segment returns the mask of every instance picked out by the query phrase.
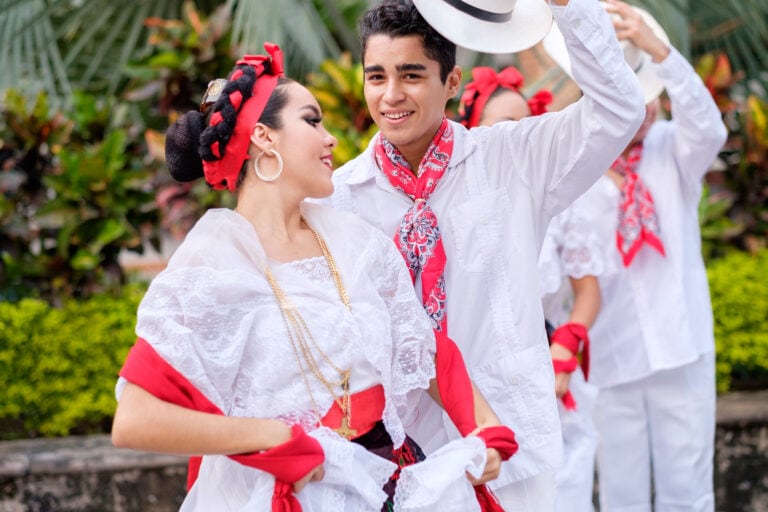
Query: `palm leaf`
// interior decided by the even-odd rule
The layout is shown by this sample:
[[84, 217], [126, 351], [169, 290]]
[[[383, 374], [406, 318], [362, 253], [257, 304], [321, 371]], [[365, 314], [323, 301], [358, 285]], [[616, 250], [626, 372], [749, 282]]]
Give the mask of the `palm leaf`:
[[49, 92], [54, 106], [58, 105], [62, 99], [71, 96], [72, 85], [62, 63], [62, 57], [54, 37], [53, 25], [50, 18], [39, 15], [46, 7], [44, 0], [20, 1], [5, 0], [0, 5], [0, 67], [3, 71], [0, 75], [0, 90], [17, 87], [31, 94], [44, 89]]
[[240, 53], [261, 53], [264, 40], [279, 44], [285, 53], [288, 75], [301, 78], [310, 71], [316, 69], [322, 61], [328, 58], [338, 58], [342, 50], [312, 2], [307, 0], [241, 0], [235, 7], [233, 13], [233, 27], [232, 42], [239, 47]]

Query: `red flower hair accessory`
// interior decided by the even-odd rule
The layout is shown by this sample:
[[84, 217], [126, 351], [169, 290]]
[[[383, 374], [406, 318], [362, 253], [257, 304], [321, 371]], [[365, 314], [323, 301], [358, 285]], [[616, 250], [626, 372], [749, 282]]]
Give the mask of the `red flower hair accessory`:
[[[470, 128], [478, 126], [483, 111], [492, 94], [500, 87], [509, 89], [522, 95], [523, 77], [519, 71], [513, 66], [508, 66], [498, 73], [491, 67], [480, 66], [473, 69], [472, 74], [473, 81], [467, 84], [460, 100], [459, 114], [463, 117], [461, 122], [465, 127]], [[546, 107], [552, 100], [552, 94], [546, 90], [542, 90], [526, 100], [533, 116], [546, 112]], [[470, 111], [469, 117], [465, 114]]]
[[[251, 96], [242, 106], [242, 95], [238, 90], [229, 95], [230, 101], [237, 112], [237, 118], [235, 128], [223, 154], [221, 154], [218, 141], [211, 145], [211, 152], [220, 159], [202, 162], [206, 181], [216, 190], [228, 189], [234, 192], [243, 163], [248, 159], [248, 150], [252, 132], [278, 82], [278, 78], [284, 75], [282, 51], [276, 44], [265, 42], [264, 47], [268, 55], [245, 55], [235, 64], [252, 66], [257, 76]], [[211, 115], [208, 126], [214, 126], [223, 121], [222, 113], [216, 112]], [[238, 79], [244, 73], [238, 68], [229, 77], [230, 82]]]

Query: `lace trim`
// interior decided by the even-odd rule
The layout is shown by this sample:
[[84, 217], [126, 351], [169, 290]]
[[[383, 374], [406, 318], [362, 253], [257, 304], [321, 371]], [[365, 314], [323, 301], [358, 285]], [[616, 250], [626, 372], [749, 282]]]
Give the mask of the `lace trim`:
[[334, 281], [326, 260], [323, 256], [315, 256], [313, 257], [305, 258], [288, 262], [272, 262], [273, 267], [284, 268], [288, 268], [302, 275], [311, 281], [323, 284]]

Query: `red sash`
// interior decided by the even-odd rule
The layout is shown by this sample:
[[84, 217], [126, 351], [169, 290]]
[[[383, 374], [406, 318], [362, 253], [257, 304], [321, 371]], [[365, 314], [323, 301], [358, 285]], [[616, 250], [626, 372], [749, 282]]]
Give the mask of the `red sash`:
[[[302, 478], [311, 470], [324, 461], [324, 454], [321, 446], [315, 439], [307, 435], [300, 426], [294, 425], [291, 430], [292, 437], [289, 441], [266, 451], [255, 453], [228, 455], [230, 458], [244, 465], [272, 473], [276, 479], [272, 503], [272, 512], [301, 512], [301, 507], [293, 492], [292, 484]], [[206, 397], [189, 381], [158, 354], [151, 345], [142, 338], [138, 338], [128, 355], [120, 374], [125, 379], [143, 388], [160, 399], [187, 408], [207, 413], [223, 415], [222, 411]], [[190, 459], [190, 472], [188, 476], [188, 486], [195, 481], [200, 462], [199, 457], [197, 461]]]
[[[435, 331], [437, 347], [436, 364], [438, 389], [444, 409], [463, 437], [477, 428], [474, 407], [474, 398], [470, 379], [461, 353], [453, 341], [442, 333]], [[484, 441], [487, 447], [497, 449], [504, 462], [517, 452], [518, 447], [513, 430], [505, 426], [494, 426], [482, 429], [477, 435]], [[483, 512], [504, 512], [498, 500], [487, 485], [475, 486], [476, 496]]]

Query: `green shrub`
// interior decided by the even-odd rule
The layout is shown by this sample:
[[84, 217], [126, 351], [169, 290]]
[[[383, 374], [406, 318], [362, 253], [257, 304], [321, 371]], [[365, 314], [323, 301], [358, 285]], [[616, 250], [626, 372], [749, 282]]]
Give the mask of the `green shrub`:
[[128, 350], [135, 340], [134, 332], [136, 309], [144, 289], [143, 285], [125, 287], [121, 298], [99, 295], [84, 301], [68, 300], [62, 308], [53, 308], [41, 300], [25, 299], [17, 303], [0, 303], [0, 439], [107, 432], [115, 406], [114, 389], [116, 377]]
[[[134, 330], [136, 309], [145, 289], [144, 285], [131, 285], [123, 289], [122, 297], [98, 295], [86, 300], [69, 300], [59, 309], [39, 300], [25, 299], [17, 303], [0, 302], [0, 439], [108, 432], [115, 406], [114, 389], [116, 376], [135, 337]], [[718, 391], [768, 385], [768, 281], [764, 278], [768, 263], [768, 249], [754, 256], [744, 253], [733, 253], [710, 264], [708, 270], [715, 321]]]
[[754, 256], [741, 252], [732, 253], [722, 259], [709, 263], [708, 272], [715, 323], [715, 334], [717, 350], [717, 372], [718, 390], [742, 389], [768, 386], [768, 280], [765, 275], [768, 268], [768, 250], [763, 250]]

